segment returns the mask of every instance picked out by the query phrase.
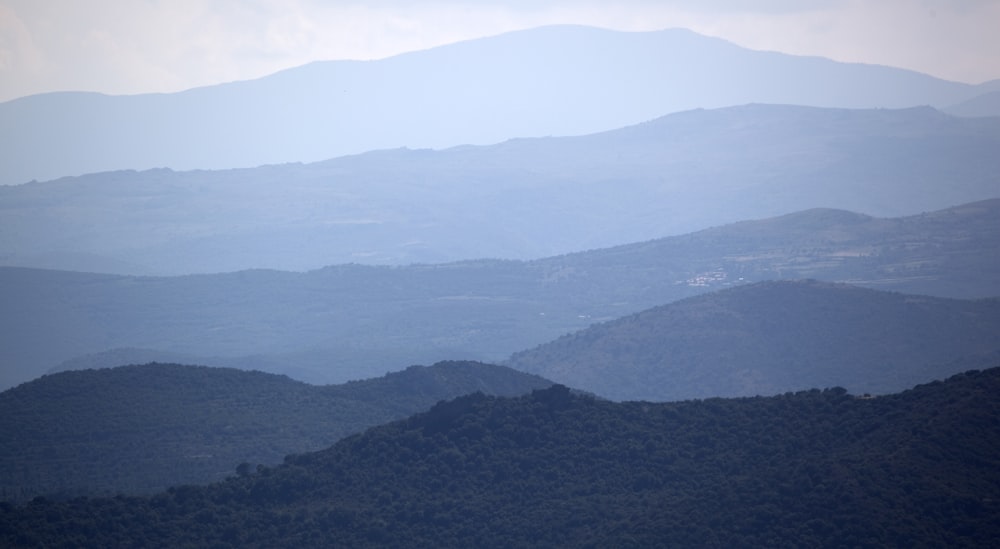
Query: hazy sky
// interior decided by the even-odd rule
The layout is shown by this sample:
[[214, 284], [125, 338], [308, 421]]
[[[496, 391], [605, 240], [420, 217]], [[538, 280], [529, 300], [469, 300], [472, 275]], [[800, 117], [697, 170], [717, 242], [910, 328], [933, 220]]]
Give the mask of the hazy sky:
[[233, 80], [254, 78], [319, 59], [373, 59], [471, 38], [549, 24], [574, 23], [624, 30], [653, 30], [682, 26], [747, 47], [902, 67], [957, 81], [975, 83], [1000, 78], [1000, 0], [614, 0], [442, 0], [436, 1], [370, 0], [0, 0], [0, 101], [46, 91], [85, 90], [116, 94], [172, 91]]

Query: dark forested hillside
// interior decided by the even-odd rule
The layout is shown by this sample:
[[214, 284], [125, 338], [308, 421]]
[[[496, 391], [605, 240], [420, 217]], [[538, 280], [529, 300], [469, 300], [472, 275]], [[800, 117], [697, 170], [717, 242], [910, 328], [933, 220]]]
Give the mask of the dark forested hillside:
[[416, 366], [378, 378], [332, 386], [313, 386], [271, 374], [219, 368], [158, 364], [53, 374], [0, 393], [0, 499], [23, 499], [41, 495], [148, 493], [181, 483], [206, 483], [233, 474], [238, 464], [276, 464], [288, 454], [320, 449], [349, 434], [421, 411], [442, 400], [477, 391], [488, 394], [512, 396], [550, 385], [546, 380], [502, 367], [470, 362], [447, 362], [428, 367]]
[[951, 297], [1000, 297], [1000, 200], [990, 200], [904, 218], [881, 219], [837, 210], [810, 210], [775, 218], [732, 224], [675, 237], [530, 261], [485, 260], [401, 267], [341, 265], [304, 273], [257, 270], [223, 274], [175, 277], [135, 277], [0, 267], [0, 300], [6, 313], [0, 319], [0, 389], [32, 379], [73, 358], [114, 349], [120, 350], [74, 362], [85, 367], [158, 361], [248, 367], [285, 374], [313, 383], [332, 383], [377, 376], [406, 364], [461, 358], [495, 362], [596, 322], [614, 319], [708, 291], [766, 279], [805, 278], [841, 281], [883, 289]]
[[22, 506], [0, 506], [0, 543], [12, 547], [63, 545], [243, 547], [372, 546], [395, 547], [918, 547], [990, 547], [1000, 538], [1000, 369], [970, 372], [893, 395], [861, 399], [838, 389], [804, 391], [766, 398], [714, 399], [676, 403], [616, 403], [577, 396], [561, 385], [513, 399], [471, 395], [437, 405], [425, 413], [344, 439], [328, 450], [289, 458], [285, 464], [204, 488], [179, 487], [149, 498], [81, 499], [65, 502], [38, 500]]
[[886, 292], [810, 280], [761, 282], [698, 296], [597, 325], [513, 356], [506, 364], [605, 397], [620, 400], [676, 400], [722, 396], [770, 395], [813, 387], [843, 386], [856, 393], [888, 393], [958, 372], [964, 363], [952, 362], [963, 356], [974, 357], [1000, 350], [1000, 299], [965, 301]]

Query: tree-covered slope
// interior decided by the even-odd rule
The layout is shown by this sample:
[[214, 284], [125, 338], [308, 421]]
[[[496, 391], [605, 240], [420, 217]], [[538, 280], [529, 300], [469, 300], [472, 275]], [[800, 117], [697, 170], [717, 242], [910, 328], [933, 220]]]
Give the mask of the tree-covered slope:
[[956, 358], [1000, 351], [1000, 299], [956, 300], [879, 291], [847, 285], [806, 280], [761, 282], [694, 297], [593, 326], [512, 356], [507, 365], [612, 399], [676, 400], [722, 396], [768, 395], [814, 387], [843, 386], [856, 393], [887, 393], [957, 373]]
[[513, 399], [472, 395], [436, 405], [427, 412], [350, 437], [321, 452], [292, 457], [284, 465], [208, 487], [179, 487], [149, 498], [88, 499], [0, 507], [0, 541], [13, 547], [53, 545], [267, 547], [339, 546], [430, 547], [912, 547], [917, 546], [988, 547], [1000, 540], [1000, 369], [971, 372], [878, 398], [857, 398], [840, 389], [803, 391], [779, 396], [663, 403], [602, 401], [573, 395], [561, 385]]
[[717, 227], [686, 235], [529, 261], [484, 260], [400, 267], [341, 265], [304, 273], [257, 270], [223, 274], [174, 277], [136, 277], [0, 267], [0, 363], [0, 389], [32, 379], [70, 359], [113, 349], [135, 348], [153, 351], [117, 351], [74, 362], [86, 366], [144, 363], [152, 360], [256, 368], [315, 383], [336, 383], [377, 376], [406, 364], [461, 358], [494, 362], [597, 322], [611, 320], [700, 293], [752, 281], [787, 278], [815, 278], [899, 291], [950, 297], [990, 297], [1000, 295], [1000, 200], [990, 200], [909, 217], [884, 219], [847, 212], [821, 209]]
[[448, 362], [427, 367], [415, 366], [383, 377], [333, 386], [312, 386], [278, 375], [232, 369], [160, 364], [67, 372], [50, 375], [0, 393], [0, 497], [10, 499], [22, 499], [48, 494], [150, 493], [176, 484], [211, 482], [232, 474], [238, 464], [276, 464], [286, 455], [324, 448], [346, 435], [427, 409], [436, 402], [477, 391], [489, 394], [512, 396], [550, 385], [545, 380], [502, 367], [470, 362]]

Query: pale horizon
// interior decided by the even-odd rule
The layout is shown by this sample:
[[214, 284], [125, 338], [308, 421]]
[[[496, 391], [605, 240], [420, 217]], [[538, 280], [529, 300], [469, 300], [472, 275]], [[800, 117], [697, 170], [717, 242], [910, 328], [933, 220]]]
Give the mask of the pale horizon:
[[89, 91], [115, 95], [171, 92], [234, 81], [254, 79], [320, 60], [373, 60], [477, 38], [550, 25], [582, 25], [631, 32], [684, 28], [751, 49], [829, 58], [836, 61], [890, 66], [920, 72], [946, 80], [977, 84], [1000, 78], [1000, 35], [994, 31], [1000, 19], [1000, 3], [991, 0], [933, 1], [891, 0], [877, 3], [848, 0], [825, 0], [809, 2], [720, 0], [693, 4], [688, 2], [632, 0], [607, 6], [597, 2], [552, 0], [546, 2], [490, 1], [459, 3], [449, 0], [416, 4], [390, 0], [374, 2], [262, 1], [251, 5], [236, 1], [208, 3], [194, 0], [155, 4], [116, 0], [95, 2], [0, 0], [0, 101], [54, 91]]

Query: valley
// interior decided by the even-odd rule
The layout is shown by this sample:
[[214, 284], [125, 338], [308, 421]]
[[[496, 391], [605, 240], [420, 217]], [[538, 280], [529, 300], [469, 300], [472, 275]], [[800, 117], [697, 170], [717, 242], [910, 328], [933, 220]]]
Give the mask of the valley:
[[338, 265], [304, 273], [259, 270], [173, 277], [126, 276], [0, 267], [0, 294], [9, 313], [0, 318], [6, 343], [0, 350], [4, 384], [10, 387], [75, 360], [80, 367], [161, 361], [258, 368], [320, 385], [373, 377], [414, 364], [459, 359], [493, 362], [583, 328], [706, 292], [764, 280], [809, 278], [940, 297], [973, 298], [1000, 296], [1000, 201], [991, 200], [903, 218], [882, 219], [841, 211], [816, 209], [765, 220], [740, 222], [675, 237], [530, 261], [479, 260], [444, 264], [397, 266]]
[[[790, 39], [774, 30], [798, 20], [792, 41], [846, 35], [829, 14], [869, 13], [862, 27], [887, 31], [851, 42], [838, 59], [755, 49], [683, 28], [616, 30], [569, 24], [535, 26], [371, 59], [323, 59], [223, 82], [215, 26], [229, 28], [242, 60], [281, 59], [292, 50], [444, 32], [391, 5], [369, 6], [251, 3], [231, 19], [260, 26], [242, 36], [215, 4], [136, 3], [133, 13], [170, 13], [148, 37], [188, 67], [210, 72], [217, 83], [161, 93], [107, 94], [54, 87], [68, 78], [41, 53], [63, 43], [80, 49], [69, 72], [89, 77], [84, 50], [123, 70], [102, 73], [101, 86], [142, 74], [166, 86], [173, 76], [148, 49], [129, 48], [140, 22], [99, 1], [87, 7], [0, 6], [0, 73], [45, 80], [41, 93], [0, 102], [0, 547], [994, 547], [1000, 529], [1000, 80], [961, 82], [872, 62], [899, 44], [938, 44], [934, 56], [994, 40], [992, 34], [935, 37], [997, 18], [992, 5], [925, 5], [884, 25], [899, 3], [872, 13], [866, 3], [742, 6], [620, 3], [607, 11], [636, 23], [666, 12], [679, 22], [726, 11], [716, 29], [744, 27], [771, 40]], [[378, 18], [393, 12], [392, 29], [371, 35], [354, 11]], [[491, 29], [510, 30], [509, 5], [489, 4]], [[531, 5], [532, 20], [561, 19], [570, 6]], [[67, 13], [79, 19], [80, 32], [50, 34]], [[955, 71], [996, 56], [948, 58]], [[161, 33], [192, 26], [203, 25], [179, 41]], [[482, 5], [465, 4], [454, 12], [484, 14]], [[125, 35], [103, 27], [123, 22], [131, 27]]]
[[747, 220], [762, 220], [823, 207], [883, 218], [907, 217], [998, 198], [1000, 163], [1000, 118], [958, 118], [927, 107], [900, 109], [844, 109], [753, 104], [710, 110], [702, 109], [665, 115], [631, 126], [584, 136], [514, 139], [487, 146], [463, 146], [440, 150], [392, 149], [327, 159], [319, 162], [207, 171], [152, 170], [103, 172], [0, 188], [0, 265], [129, 275], [172, 276], [264, 269], [303, 272], [334, 265], [433, 265], [483, 259], [533, 260], [687, 234]]

